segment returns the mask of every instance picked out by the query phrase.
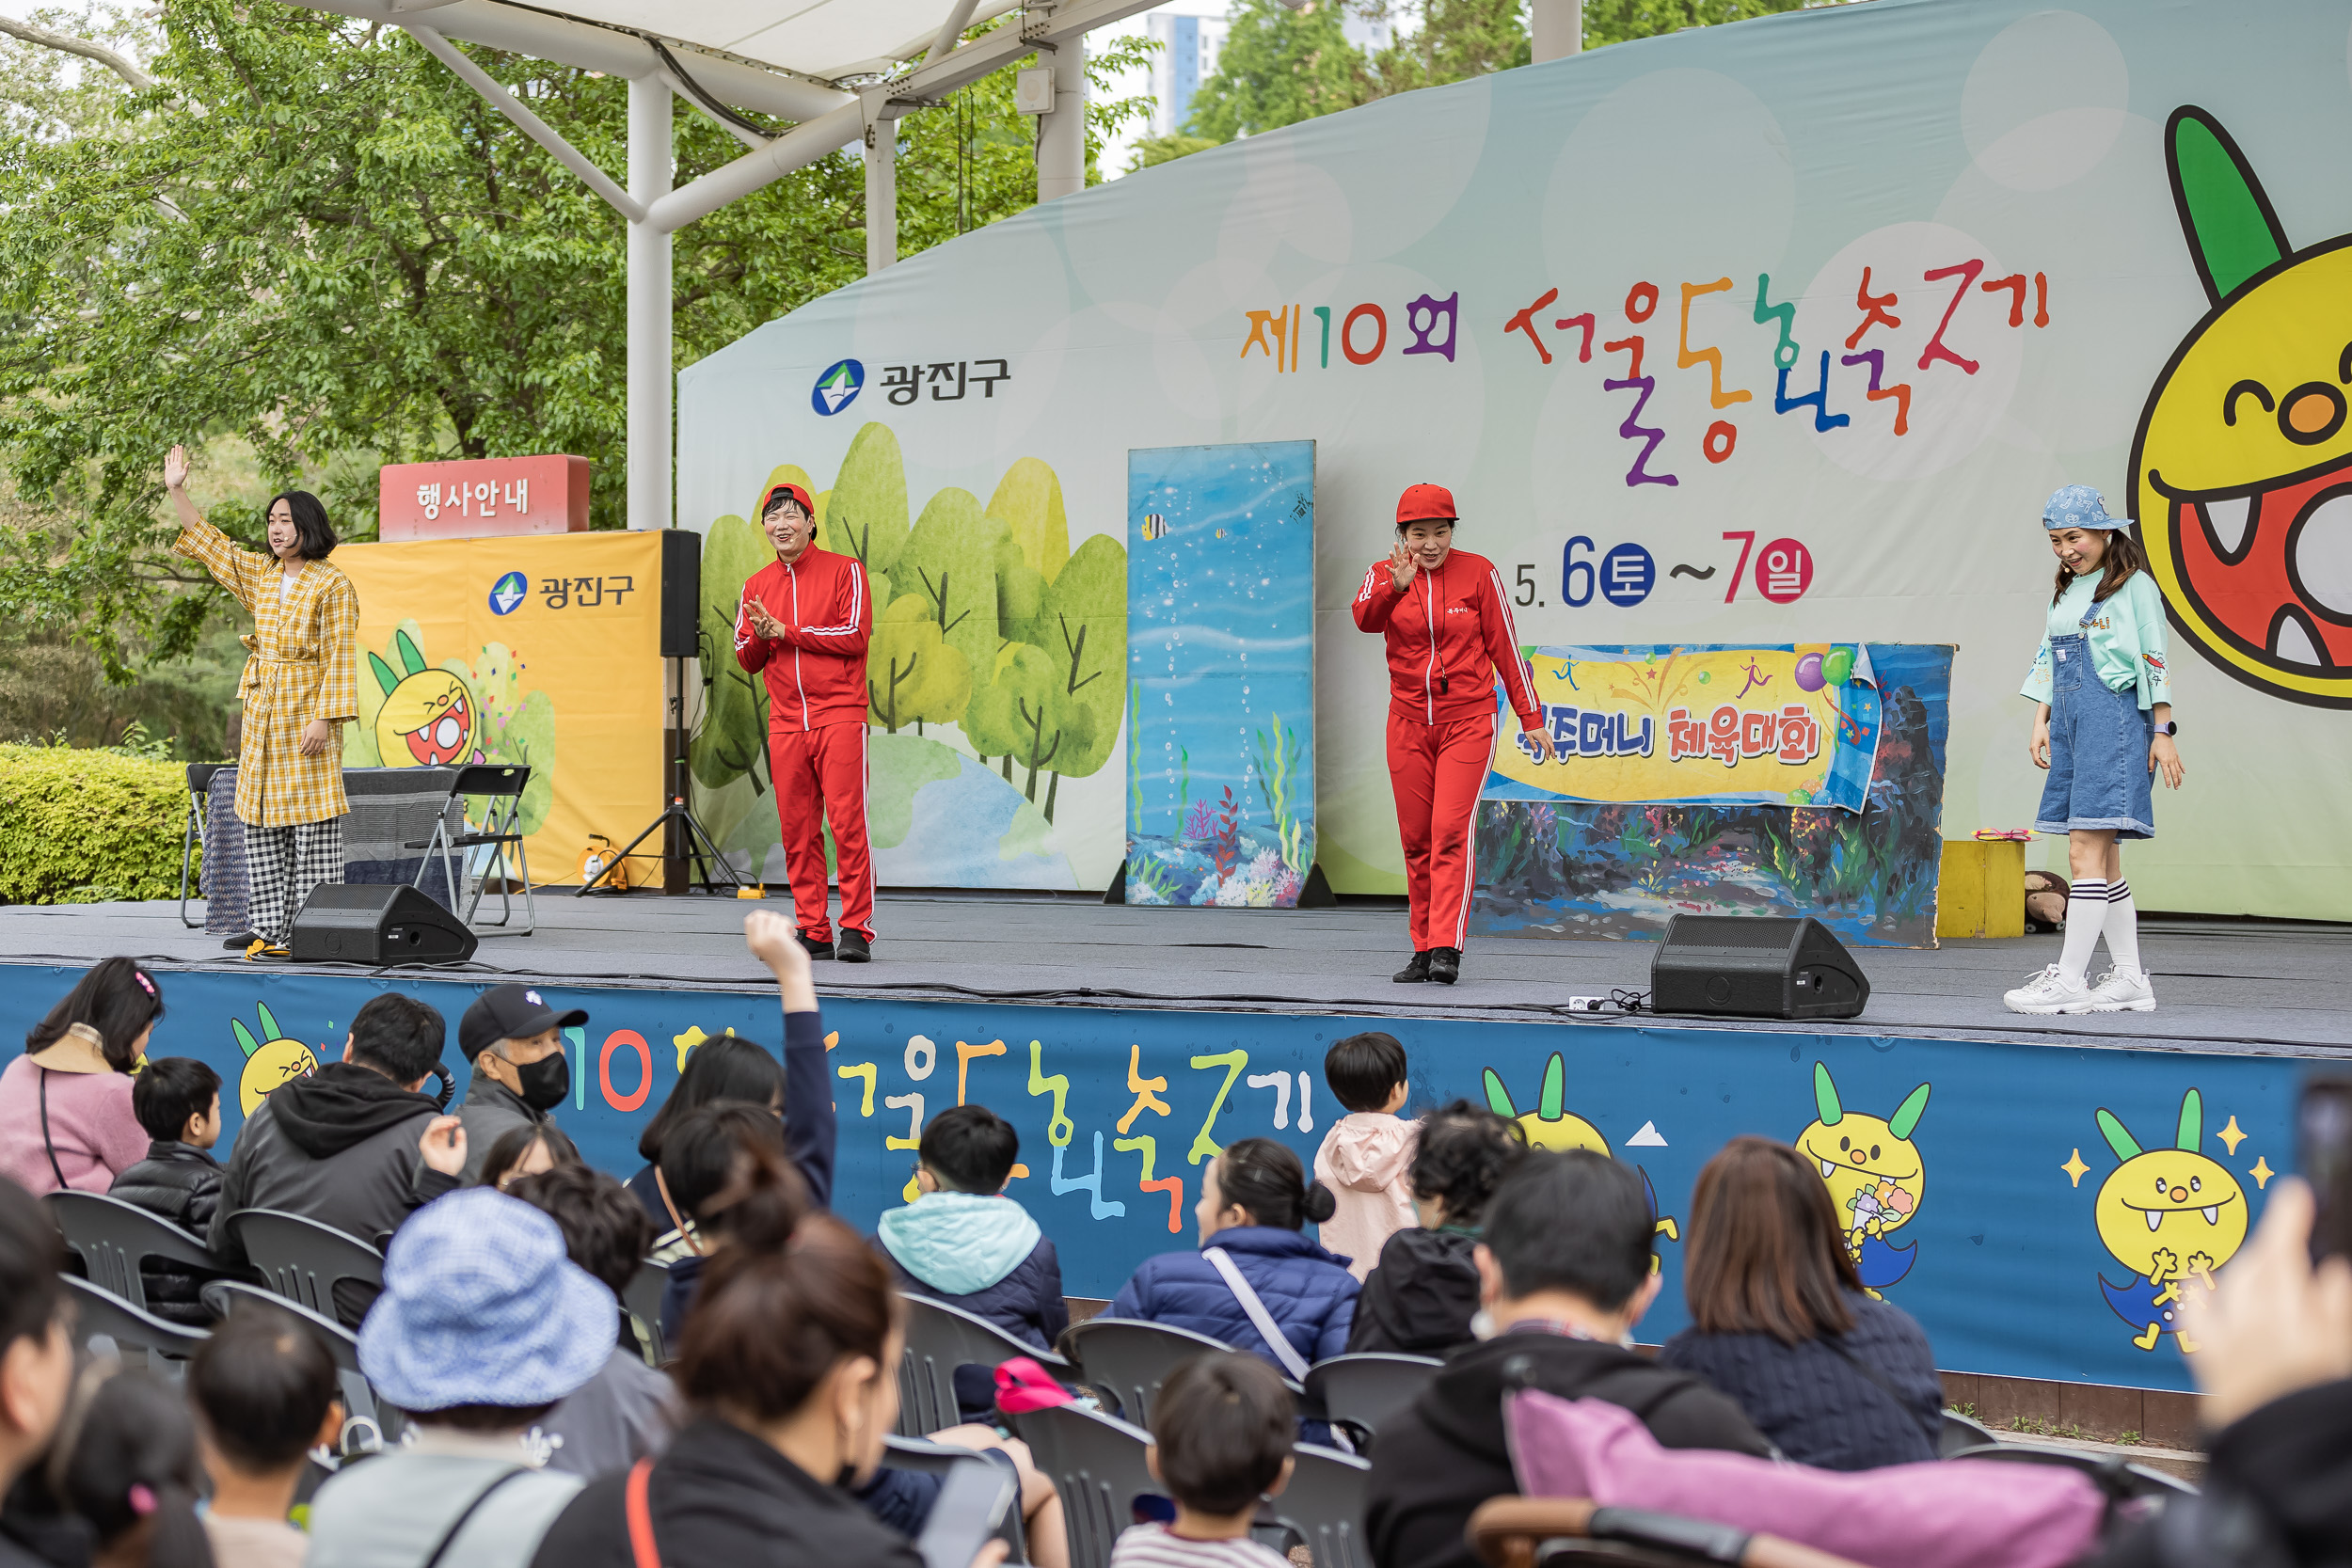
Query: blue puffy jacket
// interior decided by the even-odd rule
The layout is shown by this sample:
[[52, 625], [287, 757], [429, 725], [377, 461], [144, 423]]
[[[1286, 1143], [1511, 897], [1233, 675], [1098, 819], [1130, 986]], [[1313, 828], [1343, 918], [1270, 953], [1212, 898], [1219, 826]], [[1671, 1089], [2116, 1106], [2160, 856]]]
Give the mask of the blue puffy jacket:
[[1069, 1321], [1056, 1246], [1019, 1203], [1006, 1196], [935, 1191], [881, 1217], [877, 1239], [905, 1290], [940, 1300], [973, 1313], [1041, 1350], [1050, 1350]]
[[[1344, 1353], [1359, 1285], [1346, 1268], [1348, 1259], [1336, 1256], [1298, 1231], [1252, 1225], [1220, 1230], [1205, 1244], [1224, 1247], [1298, 1354], [1311, 1363]], [[1239, 1301], [1214, 1265], [1196, 1251], [1157, 1255], [1144, 1261], [1111, 1302], [1105, 1316], [1147, 1320], [1192, 1330], [1260, 1355], [1288, 1373], [1250, 1323]]]

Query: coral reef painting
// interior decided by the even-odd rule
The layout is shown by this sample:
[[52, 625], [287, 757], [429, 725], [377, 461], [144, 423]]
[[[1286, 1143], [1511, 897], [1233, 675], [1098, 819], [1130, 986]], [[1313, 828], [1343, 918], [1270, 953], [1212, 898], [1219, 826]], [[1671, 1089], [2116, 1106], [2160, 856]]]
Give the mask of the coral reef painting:
[[1295, 908], [1314, 858], [1313, 697], [1313, 442], [1288, 442], [1141, 450], [1129, 452], [1128, 803], [1125, 897], [1132, 904]]
[[1941, 847], [1940, 824], [1952, 649], [1939, 645], [1871, 644], [1868, 650], [1883, 697], [1880, 734], [1867, 802], [1861, 811], [1805, 806], [1628, 804], [1482, 800], [1478, 815], [1472, 932], [1483, 936], [1659, 938], [1675, 913], [1813, 915], [1855, 945], [1932, 946]]

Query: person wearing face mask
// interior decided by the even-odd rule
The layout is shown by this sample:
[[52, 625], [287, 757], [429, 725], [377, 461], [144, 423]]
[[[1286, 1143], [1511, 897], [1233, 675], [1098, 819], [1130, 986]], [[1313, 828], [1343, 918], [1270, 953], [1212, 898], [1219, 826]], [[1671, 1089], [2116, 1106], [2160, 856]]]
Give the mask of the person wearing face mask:
[[1489, 561], [1452, 546], [1457, 513], [1451, 492], [1438, 485], [1419, 483], [1405, 489], [1396, 511], [1397, 540], [1388, 557], [1370, 566], [1352, 606], [1359, 630], [1383, 636], [1391, 687], [1385, 745], [1406, 862], [1413, 958], [1391, 977], [1398, 983], [1457, 981], [1475, 875], [1473, 832], [1476, 803], [1501, 738], [1496, 680], [1532, 751], [1545, 764], [1559, 760], [1527, 667], [1499, 572]]
[[246, 930], [225, 944], [250, 957], [283, 957], [294, 916], [317, 884], [344, 879], [342, 820], [349, 811], [342, 774], [341, 725], [358, 720], [355, 636], [359, 617], [358, 596], [347, 578], [326, 560], [338, 542], [322, 503], [307, 491], [281, 491], [265, 508], [267, 554], [243, 548], [205, 519], [184, 488], [190, 467], [184, 447], [174, 446], [165, 460], [163, 480], [182, 523], [173, 552], [199, 561], [254, 619], [238, 693], [244, 711], [234, 808], [244, 830], [249, 888]]
[[[874, 895], [866, 813], [866, 655], [874, 613], [861, 560], [817, 548], [814, 502], [802, 486], [779, 483], [764, 498], [760, 520], [777, 558], [745, 581], [735, 633], [736, 657], [744, 672], [763, 676], [769, 697], [771, 770], [801, 941], [814, 958], [863, 963], [871, 958]], [[828, 879], [821, 825], [830, 825], [835, 847], [841, 904], [838, 942], [828, 919]]]
[[473, 1064], [472, 1077], [457, 1113], [465, 1124], [469, 1157], [462, 1179], [470, 1185], [480, 1181], [483, 1164], [501, 1135], [516, 1129], [548, 1123], [571, 1092], [570, 1068], [562, 1031], [586, 1024], [589, 1014], [579, 1007], [559, 1012], [546, 1004], [538, 990], [516, 983], [492, 987], [469, 1006], [458, 1026], [461, 1048]]

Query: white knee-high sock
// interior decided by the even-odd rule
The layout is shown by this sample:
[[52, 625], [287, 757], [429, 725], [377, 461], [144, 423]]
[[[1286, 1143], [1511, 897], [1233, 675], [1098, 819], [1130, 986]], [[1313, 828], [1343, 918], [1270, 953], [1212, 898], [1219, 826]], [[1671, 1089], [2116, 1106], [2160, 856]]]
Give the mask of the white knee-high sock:
[[2059, 968], [2063, 975], [2075, 984], [2083, 984], [2088, 966], [2105, 925], [2107, 913], [2107, 884], [2103, 880], [2077, 880], [2071, 887]]
[[2107, 906], [2102, 929], [2111, 957], [2117, 968], [2137, 972], [2141, 969], [2137, 940], [2136, 904], [2126, 880], [2119, 879], [2107, 884]]

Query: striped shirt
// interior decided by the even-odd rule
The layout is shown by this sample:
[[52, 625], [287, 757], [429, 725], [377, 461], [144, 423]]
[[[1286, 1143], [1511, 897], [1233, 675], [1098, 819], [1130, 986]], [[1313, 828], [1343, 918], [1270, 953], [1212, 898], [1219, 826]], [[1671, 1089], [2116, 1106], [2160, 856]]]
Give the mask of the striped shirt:
[[1291, 1568], [1289, 1560], [1256, 1541], [1245, 1537], [1216, 1540], [1190, 1539], [1175, 1535], [1168, 1526], [1155, 1522], [1132, 1526], [1117, 1539], [1107, 1568]]

